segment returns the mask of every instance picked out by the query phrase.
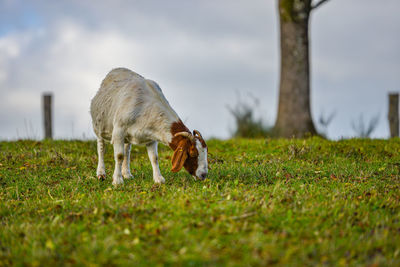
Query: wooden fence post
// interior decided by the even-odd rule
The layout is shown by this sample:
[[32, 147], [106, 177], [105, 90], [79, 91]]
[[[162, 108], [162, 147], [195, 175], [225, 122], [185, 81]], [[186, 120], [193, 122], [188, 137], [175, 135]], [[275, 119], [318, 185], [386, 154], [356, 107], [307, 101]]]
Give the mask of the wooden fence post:
[[389, 110], [388, 117], [390, 129], [390, 135], [393, 139], [393, 137], [398, 137], [399, 135], [399, 94], [397, 93], [393, 93], [389, 94]]
[[43, 107], [44, 131], [44, 135], [45, 139], [52, 139], [52, 94], [50, 93], [46, 93], [44, 94], [43, 95]]

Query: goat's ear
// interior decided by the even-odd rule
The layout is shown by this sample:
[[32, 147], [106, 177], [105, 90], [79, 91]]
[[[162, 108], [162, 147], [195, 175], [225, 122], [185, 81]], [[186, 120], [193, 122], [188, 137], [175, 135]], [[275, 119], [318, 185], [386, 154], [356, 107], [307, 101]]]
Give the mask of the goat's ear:
[[184, 141], [180, 142], [174, 153], [172, 157], [172, 167], [171, 171], [173, 172], [177, 172], [183, 168], [184, 163], [188, 156], [188, 141]]

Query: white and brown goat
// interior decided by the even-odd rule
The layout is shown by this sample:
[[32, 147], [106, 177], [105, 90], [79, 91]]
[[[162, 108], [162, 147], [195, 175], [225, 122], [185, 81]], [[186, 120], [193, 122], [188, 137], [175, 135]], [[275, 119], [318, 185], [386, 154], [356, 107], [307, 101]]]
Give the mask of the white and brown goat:
[[94, 131], [97, 136], [98, 159], [97, 176], [102, 181], [105, 177], [104, 154], [104, 140], [109, 141], [113, 144], [114, 152], [115, 166], [112, 183], [115, 185], [123, 183], [123, 179], [133, 178], [130, 171], [130, 152], [131, 144], [138, 145], [146, 145], [148, 154], [153, 170], [153, 179], [155, 183], [164, 183], [165, 181], [159, 170], [157, 146], [159, 142], [166, 144], [174, 151], [172, 158], [172, 171], [177, 172], [183, 167], [192, 175], [202, 180], [206, 178], [208, 172], [207, 153], [207, 146], [200, 133], [195, 130], [191, 133], [168, 103], [157, 83], [151, 80], [146, 79], [138, 74], [124, 68], [117, 68], [108, 73], [96, 95], [92, 100], [90, 109]]

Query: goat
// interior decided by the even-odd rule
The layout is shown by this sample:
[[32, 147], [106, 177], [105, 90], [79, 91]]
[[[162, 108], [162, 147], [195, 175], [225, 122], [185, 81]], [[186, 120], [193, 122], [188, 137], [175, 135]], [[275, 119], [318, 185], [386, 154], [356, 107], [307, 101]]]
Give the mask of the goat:
[[104, 180], [106, 176], [104, 161], [105, 141], [110, 141], [113, 146], [115, 165], [112, 185], [122, 184], [124, 179], [132, 178], [130, 170], [130, 154], [131, 144], [138, 145], [145, 145], [153, 170], [153, 179], [155, 183], [164, 183], [165, 181], [160, 171], [158, 161], [158, 141], [167, 145], [174, 151], [172, 158], [172, 172], [178, 172], [183, 167], [194, 177], [202, 180], [207, 177], [208, 169], [207, 155], [208, 149], [206, 144], [200, 133], [195, 130], [191, 133], [168, 103], [157, 83], [142, 76], [128, 69], [118, 68], [109, 72], [102, 82], [100, 88], [91, 102], [90, 111], [92, 119], [93, 128], [97, 138], [98, 161], [97, 176], [99, 180]]

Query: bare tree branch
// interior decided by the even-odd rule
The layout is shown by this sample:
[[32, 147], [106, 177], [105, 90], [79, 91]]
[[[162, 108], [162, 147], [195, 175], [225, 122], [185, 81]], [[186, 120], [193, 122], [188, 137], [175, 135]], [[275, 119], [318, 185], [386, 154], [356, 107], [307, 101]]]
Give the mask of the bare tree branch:
[[312, 10], [317, 8], [328, 1], [330, 0], [320, 0], [320, 1], [313, 5], [311, 7]]

